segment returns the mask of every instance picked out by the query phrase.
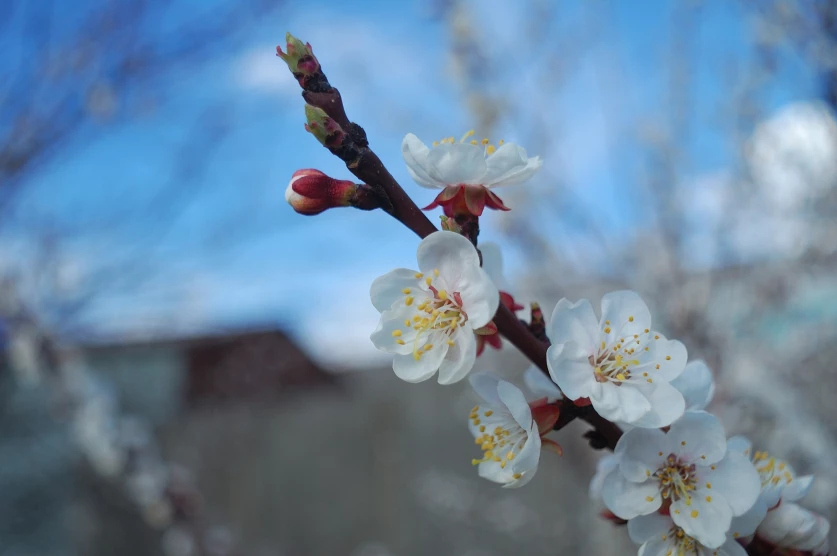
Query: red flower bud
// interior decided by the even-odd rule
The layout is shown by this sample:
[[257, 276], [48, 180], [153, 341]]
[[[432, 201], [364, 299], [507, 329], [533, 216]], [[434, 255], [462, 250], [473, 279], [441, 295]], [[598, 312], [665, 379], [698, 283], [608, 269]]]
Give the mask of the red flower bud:
[[334, 179], [315, 169], [304, 169], [294, 172], [285, 194], [286, 201], [293, 207], [296, 212], [306, 215], [313, 215], [318, 214], [330, 208], [352, 206], [354, 197], [359, 187], [351, 181]]

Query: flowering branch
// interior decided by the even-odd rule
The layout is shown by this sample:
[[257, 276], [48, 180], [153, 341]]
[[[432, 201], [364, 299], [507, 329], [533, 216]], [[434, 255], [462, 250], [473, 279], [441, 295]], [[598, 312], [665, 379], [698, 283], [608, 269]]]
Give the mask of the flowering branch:
[[[522, 375], [525, 389], [488, 373], [473, 373], [468, 380], [481, 401], [469, 414], [469, 429], [484, 455], [471, 461], [482, 477], [507, 487], [522, 487], [534, 477], [542, 449], [562, 453], [562, 448], [546, 435], [580, 418], [594, 427], [584, 435], [594, 449], [609, 448], [615, 452], [601, 459], [589, 492], [607, 507], [606, 517], [627, 527], [632, 540], [641, 546], [638, 554], [709, 554], [732, 556], [760, 554], [777, 547], [781, 554], [827, 554], [828, 521], [792, 503], [807, 494], [813, 478], [796, 476], [787, 463], [752, 450], [747, 441], [727, 438], [719, 419], [704, 411], [715, 389], [710, 370], [702, 361], [688, 361], [686, 347], [653, 329], [651, 314], [645, 302], [633, 291], [612, 292], [603, 297], [599, 317], [588, 300], [560, 300], [547, 324], [538, 305], [533, 303], [531, 324], [523, 323], [513, 312], [522, 308], [506, 290], [499, 255], [485, 243], [477, 250], [478, 220], [484, 209], [509, 210], [489, 188], [525, 181], [538, 170], [542, 162], [512, 143], [477, 141], [470, 130], [457, 142], [449, 136], [428, 146], [410, 133], [402, 141], [402, 154], [411, 176], [421, 187], [443, 190], [425, 210], [443, 207], [442, 232], [420, 211], [370, 148], [363, 128], [348, 120], [339, 91], [330, 85], [309, 46], [288, 35], [288, 54], [277, 48], [303, 89], [309, 131], [366, 184], [364, 199], [384, 198], [379, 206], [421, 237], [416, 256], [418, 269], [398, 268], [374, 280], [369, 298], [382, 317], [370, 338], [377, 349], [393, 355], [393, 372], [406, 382], [421, 382], [438, 375], [439, 384], [452, 384], [467, 377], [486, 344], [500, 349], [499, 332], [544, 373], [532, 369]], [[320, 180], [291, 185], [296, 212], [313, 214], [334, 206], [376, 207], [359, 203], [354, 183]], [[632, 427], [624, 435], [620, 425]]]
[[[339, 130], [331, 134], [340, 138], [338, 143], [321, 142], [336, 156], [344, 161], [349, 171], [370, 186], [382, 191], [391, 204], [391, 210], [386, 211], [421, 238], [425, 238], [438, 230], [411, 198], [407, 194], [370, 147], [365, 132], [361, 126], [349, 120], [339, 91], [329, 83], [320, 65], [316, 64], [310, 67], [303, 80], [298, 77], [299, 73], [290, 67], [303, 90], [302, 95], [308, 105], [320, 109]], [[549, 374], [546, 355], [549, 344], [538, 339], [505, 305], [500, 304], [493, 320], [500, 334], [504, 336], [544, 373]], [[579, 417], [595, 427], [598, 447], [614, 448], [622, 432], [617, 426], [601, 418], [593, 411], [581, 411], [570, 401], [563, 399], [557, 402], [560, 406], [561, 416], [555, 426], [556, 431]], [[479, 228], [477, 218], [466, 218], [470, 233], [464, 234], [475, 243]], [[288, 33], [287, 38], [289, 52], [297, 44], [303, 44]], [[277, 46], [277, 52], [282, 57], [283, 51]], [[309, 52], [313, 58], [310, 45], [306, 45]], [[462, 225], [457, 218], [457, 225]]]

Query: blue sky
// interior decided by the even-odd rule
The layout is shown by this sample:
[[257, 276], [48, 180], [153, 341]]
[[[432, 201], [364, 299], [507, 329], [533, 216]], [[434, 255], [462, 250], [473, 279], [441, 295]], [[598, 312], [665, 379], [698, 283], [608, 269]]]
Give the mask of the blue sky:
[[[142, 259], [155, 273], [139, 288], [100, 296], [83, 317], [102, 333], [161, 334], [182, 330], [279, 324], [335, 364], [355, 356], [364, 361], [375, 355], [366, 338], [377, 320], [367, 294], [372, 279], [397, 266], [413, 266], [417, 239], [384, 214], [335, 209], [312, 219], [296, 215], [284, 202], [284, 189], [293, 170], [312, 166], [341, 179], [351, 175], [303, 129], [303, 105], [296, 82], [273, 52], [287, 29], [311, 43], [331, 82], [342, 91], [349, 116], [365, 127], [374, 149], [421, 207], [433, 197], [410, 181], [400, 156], [400, 139], [409, 131], [428, 141], [470, 130], [472, 120], [447, 56], [452, 37], [425, 2], [344, 2], [309, 1], [284, 5], [247, 31], [247, 41], [236, 51], [221, 53], [165, 81], [148, 114], [90, 133], [32, 179], [23, 206], [40, 220], [77, 225], [85, 232], [67, 239], [68, 260], [83, 290], [86, 271], [109, 258]], [[642, 211], [628, 210], [639, 157], [631, 135], [644, 122], [656, 122], [666, 110], [672, 45], [684, 23], [675, 1], [639, 3], [626, 0], [584, 8], [579, 1], [561, 3], [562, 9], [543, 21], [545, 40], [534, 46], [521, 39], [531, 30], [531, 13], [511, 2], [472, 2], [471, 23], [482, 30], [482, 45], [495, 71], [488, 91], [509, 100], [514, 108], [496, 126], [503, 139], [520, 142], [563, 177], [582, 207], [595, 212], [604, 233], [623, 237], [636, 231]], [[723, 76], [747, 65], [752, 29], [739, 3], [705, 3], [696, 25], [696, 41], [688, 45], [693, 111], [683, 147], [688, 154], [687, 174], [697, 176], [718, 172], [734, 162], [719, 106], [729, 92]], [[199, 164], [198, 178], [184, 186], [171, 177], [199, 118], [208, 118], [228, 131]], [[792, 56], [763, 101], [770, 110], [817, 95], [815, 75]], [[542, 87], [538, 79], [545, 55], [575, 38], [581, 43], [560, 64], [566, 71], [559, 88]], [[532, 118], [547, 118], [555, 125], [555, 145], [550, 153], [526, 143]], [[26, 258], [34, 231], [23, 229], [4, 239], [5, 260]], [[178, 2], [164, 25], [175, 25], [199, 3]], [[502, 241], [494, 214], [484, 219], [482, 239]], [[190, 201], [184, 205], [162, 202], [174, 187]]]

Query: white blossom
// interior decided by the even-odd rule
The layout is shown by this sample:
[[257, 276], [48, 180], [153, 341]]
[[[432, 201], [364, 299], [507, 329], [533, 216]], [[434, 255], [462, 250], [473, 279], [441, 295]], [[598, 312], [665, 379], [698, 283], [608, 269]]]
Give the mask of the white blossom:
[[485, 206], [496, 209], [509, 210], [489, 188], [521, 183], [529, 179], [542, 165], [541, 157], [529, 157], [523, 148], [512, 143], [502, 143], [497, 148], [487, 140], [477, 141], [471, 138], [475, 132], [470, 131], [457, 142], [451, 137], [433, 143], [433, 148], [429, 148], [413, 134], [407, 134], [402, 143], [402, 153], [410, 175], [418, 185], [431, 189], [444, 189], [427, 209], [440, 205], [447, 207], [452, 203], [460, 201], [472, 214], [481, 215]]
[[[471, 461], [476, 465], [480, 476], [507, 487], [520, 487], [529, 482], [537, 470], [542, 444], [540, 429], [532, 408], [522, 392], [512, 384], [487, 374], [478, 374], [470, 377], [471, 385], [483, 402], [472, 408], [469, 418], [469, 429], [483, 452], [483, 458]], [[540, 426], [545, 428], [544, 434], [550, 430], [558, 416], [557, 408], [548, 408], [544, 405], [540, 405], [546, 412], [541, 411], [542, 416]]]
[[453, 232], [441, 231], [429, 235], [419, 244], [417, 255], [419, 270], [397, 269], [374, 280], [371, 289], [371, 301], [381, 314], [379, 325], [370, 337], [379, 350], [394, 354], [393, 369], [398, 377], [409, 382], [425, 381], [439, 371], [438, 381], [442, 384], [451, 384], [465, 377], [473, 366], [476, 356], [476, 342], [473, 330], [483, 327], [491, 321], [499, 305], [499, 292], [480, 265], [479, 255], [469, 240]]
[[671, 426], [668, 432], [655, 429], [636, 428], [624, 434], [617, 444], [615, 452], [620, 456], [619, 467], [605, 478], [602, 495], [606, 505], [616, 515], [627, 520], [657, 512], [665, 503], [675, 524], [706, 547], [716, 548], [724, 544], [733, 517], [742, 515], [752, 507], [759, 495], [760, 485], [758, 474], [745, 456], [735, 451], [728, 451], [723, 428], [715, 417], [705, 412], [689, 412]]
[[651, 330], [651, 315], [645, 303], [632, 290], [608, 293], [602, 300], [602, 317], [598, 321], [589, 301], [583, 299], [573, 304], [564, 298], [557, 304], [546, 332], [552, 343], [547, 355], [548, 366], [553, 379], [567, 397], [573, 400], [589, 399], [596, 411], [606, 419], [642, 427], [658, 428], [669, 425], [683, 414], [685, 406], [683, 395], [669, 383], [682, 373], [686, 364], [686, 350], [680, 342], [666, 339], [661, 333]]
[[631, 539], [640, 546], [638, 556], [747, 556], [746, 550], [731, 537], [726, 536], [722, 544], [717, 547], [707, 547], [694, 537], [688, 535], [682, 528], [675, 524], [670, 516], [656, 513], [637, 517], [628, 521], [628, 531]]

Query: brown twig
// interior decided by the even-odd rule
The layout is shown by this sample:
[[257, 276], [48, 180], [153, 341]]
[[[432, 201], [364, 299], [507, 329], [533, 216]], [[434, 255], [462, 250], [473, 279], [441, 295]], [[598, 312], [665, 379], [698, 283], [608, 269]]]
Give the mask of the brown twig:
[[[302, 96], [308, 104], [320, 109], [340, 126], [344, 134], [340, 145], [328, 147], [331, 152], [343, 160], [350, 172], [365, 183], [381, 189], [391, 202], [392, 209], [389, 213], [423, 239], [438, 230], [409, 196], [386, 168], [380, 159], [369, 147], [365, 132], [361, 127], [348, 119], [340, 92], [329, 83], [319, 66], [315, 73], [299, 80], [303, 89]], [[548, 345], [537, 338], [508, 308], [501, 304], [493, 320], [499, 332], [505, 337], [542, 371], [548, 374], [547, 360], [546, 356]], [[617, 426], [604, 419], [589, 408], [579, 408], [566, 399], [561, 403], [561, 416], [554, 429], [559, 430], [578, 417], [593, 425], [595, 432], [590, 444], [595, 447], [607, 447], [613, 450], [622, 433]]]

